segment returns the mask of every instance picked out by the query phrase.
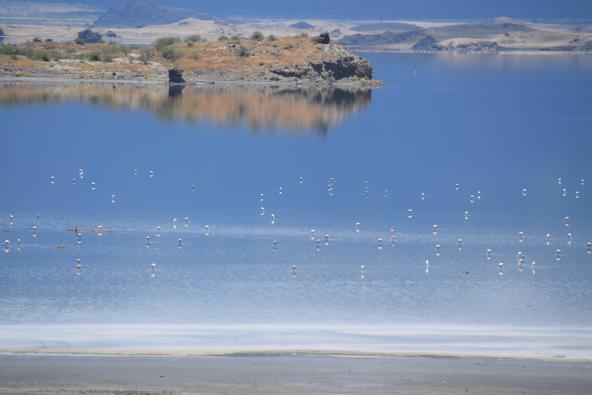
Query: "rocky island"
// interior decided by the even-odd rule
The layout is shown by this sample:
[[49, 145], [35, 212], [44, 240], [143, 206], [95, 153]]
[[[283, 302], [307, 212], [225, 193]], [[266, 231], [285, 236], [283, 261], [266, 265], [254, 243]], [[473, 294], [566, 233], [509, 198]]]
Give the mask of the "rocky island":
[[[327, 33], [312, 37], [306, 35], [278, 38], [255, 32], [247, 39], [236, 36], [230, 37], [223, 36], [214, 41], [208, 41], [196, 35], [181, 38], [175, 37], [158, 38], [151, 46], [127, 45], [101, 42], [95, 43], [97, 33], [86, 31], [73, 41], [60, 42], [39, 39], [0, 46], [0, 79], [57, 79], [160, 82], [183, 83], [298, 84], [322, 85], [377, 86], [381, 84], [373, 79], [372, 67], [368, 61], [332, 41]], [[92, 37], [94, 42], [87, 42], [84, 37]]]

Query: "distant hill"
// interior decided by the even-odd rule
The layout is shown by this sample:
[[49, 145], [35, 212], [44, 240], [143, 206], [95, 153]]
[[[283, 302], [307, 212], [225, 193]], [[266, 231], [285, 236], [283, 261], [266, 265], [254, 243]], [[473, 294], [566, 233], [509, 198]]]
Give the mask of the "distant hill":
[[389, 44], [393, 44], [409, 42], [416, 42], [426, 36], [425, 30], [421, 29], [418, 29], [407, 32], [401, 33], [396, 33], [388, 31], [383, 33], [375, 34], [356, 34], [346, 36], [337, 42], [340, 44], [350, 46], [375, 46]]
[[194, 17], [205, 19], [209, 19], [206, 15], [190, 10], [159, 5], [150, 0], [127, 0], [111, 8], [94, 22], [93, 27], [116, 27], [121, 28], [140, 27], [148, 25], [173, 23], [185, 18]]
[[533, 29], [521, 23], [515, 22], [499, 21], [495, 20], [491, 22], [464, 24], [459, 24], [444, 26], [430, 29], [434, 35], [441, 39], [457, 37], [461, 36], [465, 37], [480, 38], [496, 34], [502, 34], [516, 32], [532, 32]]
[[300, 21], [289, 25], [290, 28], [301, 29], [310, 29], [314, 28], [314, 26], [304, 21]]
[[352, 27], [352, 30], [360, 32], [378, 32], [382, 31], [401, 32], [414, 30], [418, 29], [418, 26], [409, 23], [399, 22], [374, 22], [372, 23], [365, 23]]

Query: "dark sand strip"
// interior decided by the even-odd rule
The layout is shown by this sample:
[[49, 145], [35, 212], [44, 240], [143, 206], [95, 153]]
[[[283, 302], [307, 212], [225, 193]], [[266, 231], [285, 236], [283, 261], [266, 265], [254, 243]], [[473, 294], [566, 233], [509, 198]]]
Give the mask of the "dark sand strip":
[[198, 357], [124, 357], [94, 356], [32, 356], [2, 355], [0, 359], [0, 394], [105, 394], [114, 393], [125, 394], [156, 393], [245, 394], [498, 394], [592, 394], [592, 363], [502, 360], [465, 358], [397, 357], [347, 357], [298, 355], [294, 356], [220, 356]]

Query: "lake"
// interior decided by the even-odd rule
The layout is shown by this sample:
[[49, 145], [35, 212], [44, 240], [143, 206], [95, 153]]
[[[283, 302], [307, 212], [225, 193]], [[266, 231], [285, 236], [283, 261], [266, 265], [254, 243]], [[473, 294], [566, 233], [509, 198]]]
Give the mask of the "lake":
[[[542, 335], [559, 332], [572, 339], [584, 357], [592, 356], [592, 250], [592, 134], [592, 56], [385, 54], [367, 53], [385, 87], [370, 91], [357, 89], [185, 87], [85, 84], [4, 83], [0, 88], [1, 174], [0, 229], [5, 251], [0, 256], [0, 347], [87, 347], [135, 345], [144, 347], [170, 345], [223, 347], [291, 345], [302, 348], [330, 347], [394, 351], [402, 349], [398, 340], [420, 336], [421, 328], [431, 328], [420, 342], [463, 332], [476, 342], [487, 342], [501, 330]], [[253, 333], [251, 341], [236, 334]]]

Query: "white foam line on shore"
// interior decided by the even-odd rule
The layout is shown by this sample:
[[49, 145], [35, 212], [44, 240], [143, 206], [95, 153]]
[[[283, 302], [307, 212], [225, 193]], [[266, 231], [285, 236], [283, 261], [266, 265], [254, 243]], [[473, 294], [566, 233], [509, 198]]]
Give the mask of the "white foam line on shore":
[[400, 355], [417, 355], [468, 356], [576, 360], [592, 360], [592, 327], [534, 327], [447, 325], [320, 325], [307, 324], [253, 325], [246, 324], [224, 325], [147, 325], [135, 324], [127, 325], [111, 324], [75, 325], [0, 325], [0, 353], [110, 354], [117, 355], [200, 355], [242, 353], [320, 352], [325, 353]]

